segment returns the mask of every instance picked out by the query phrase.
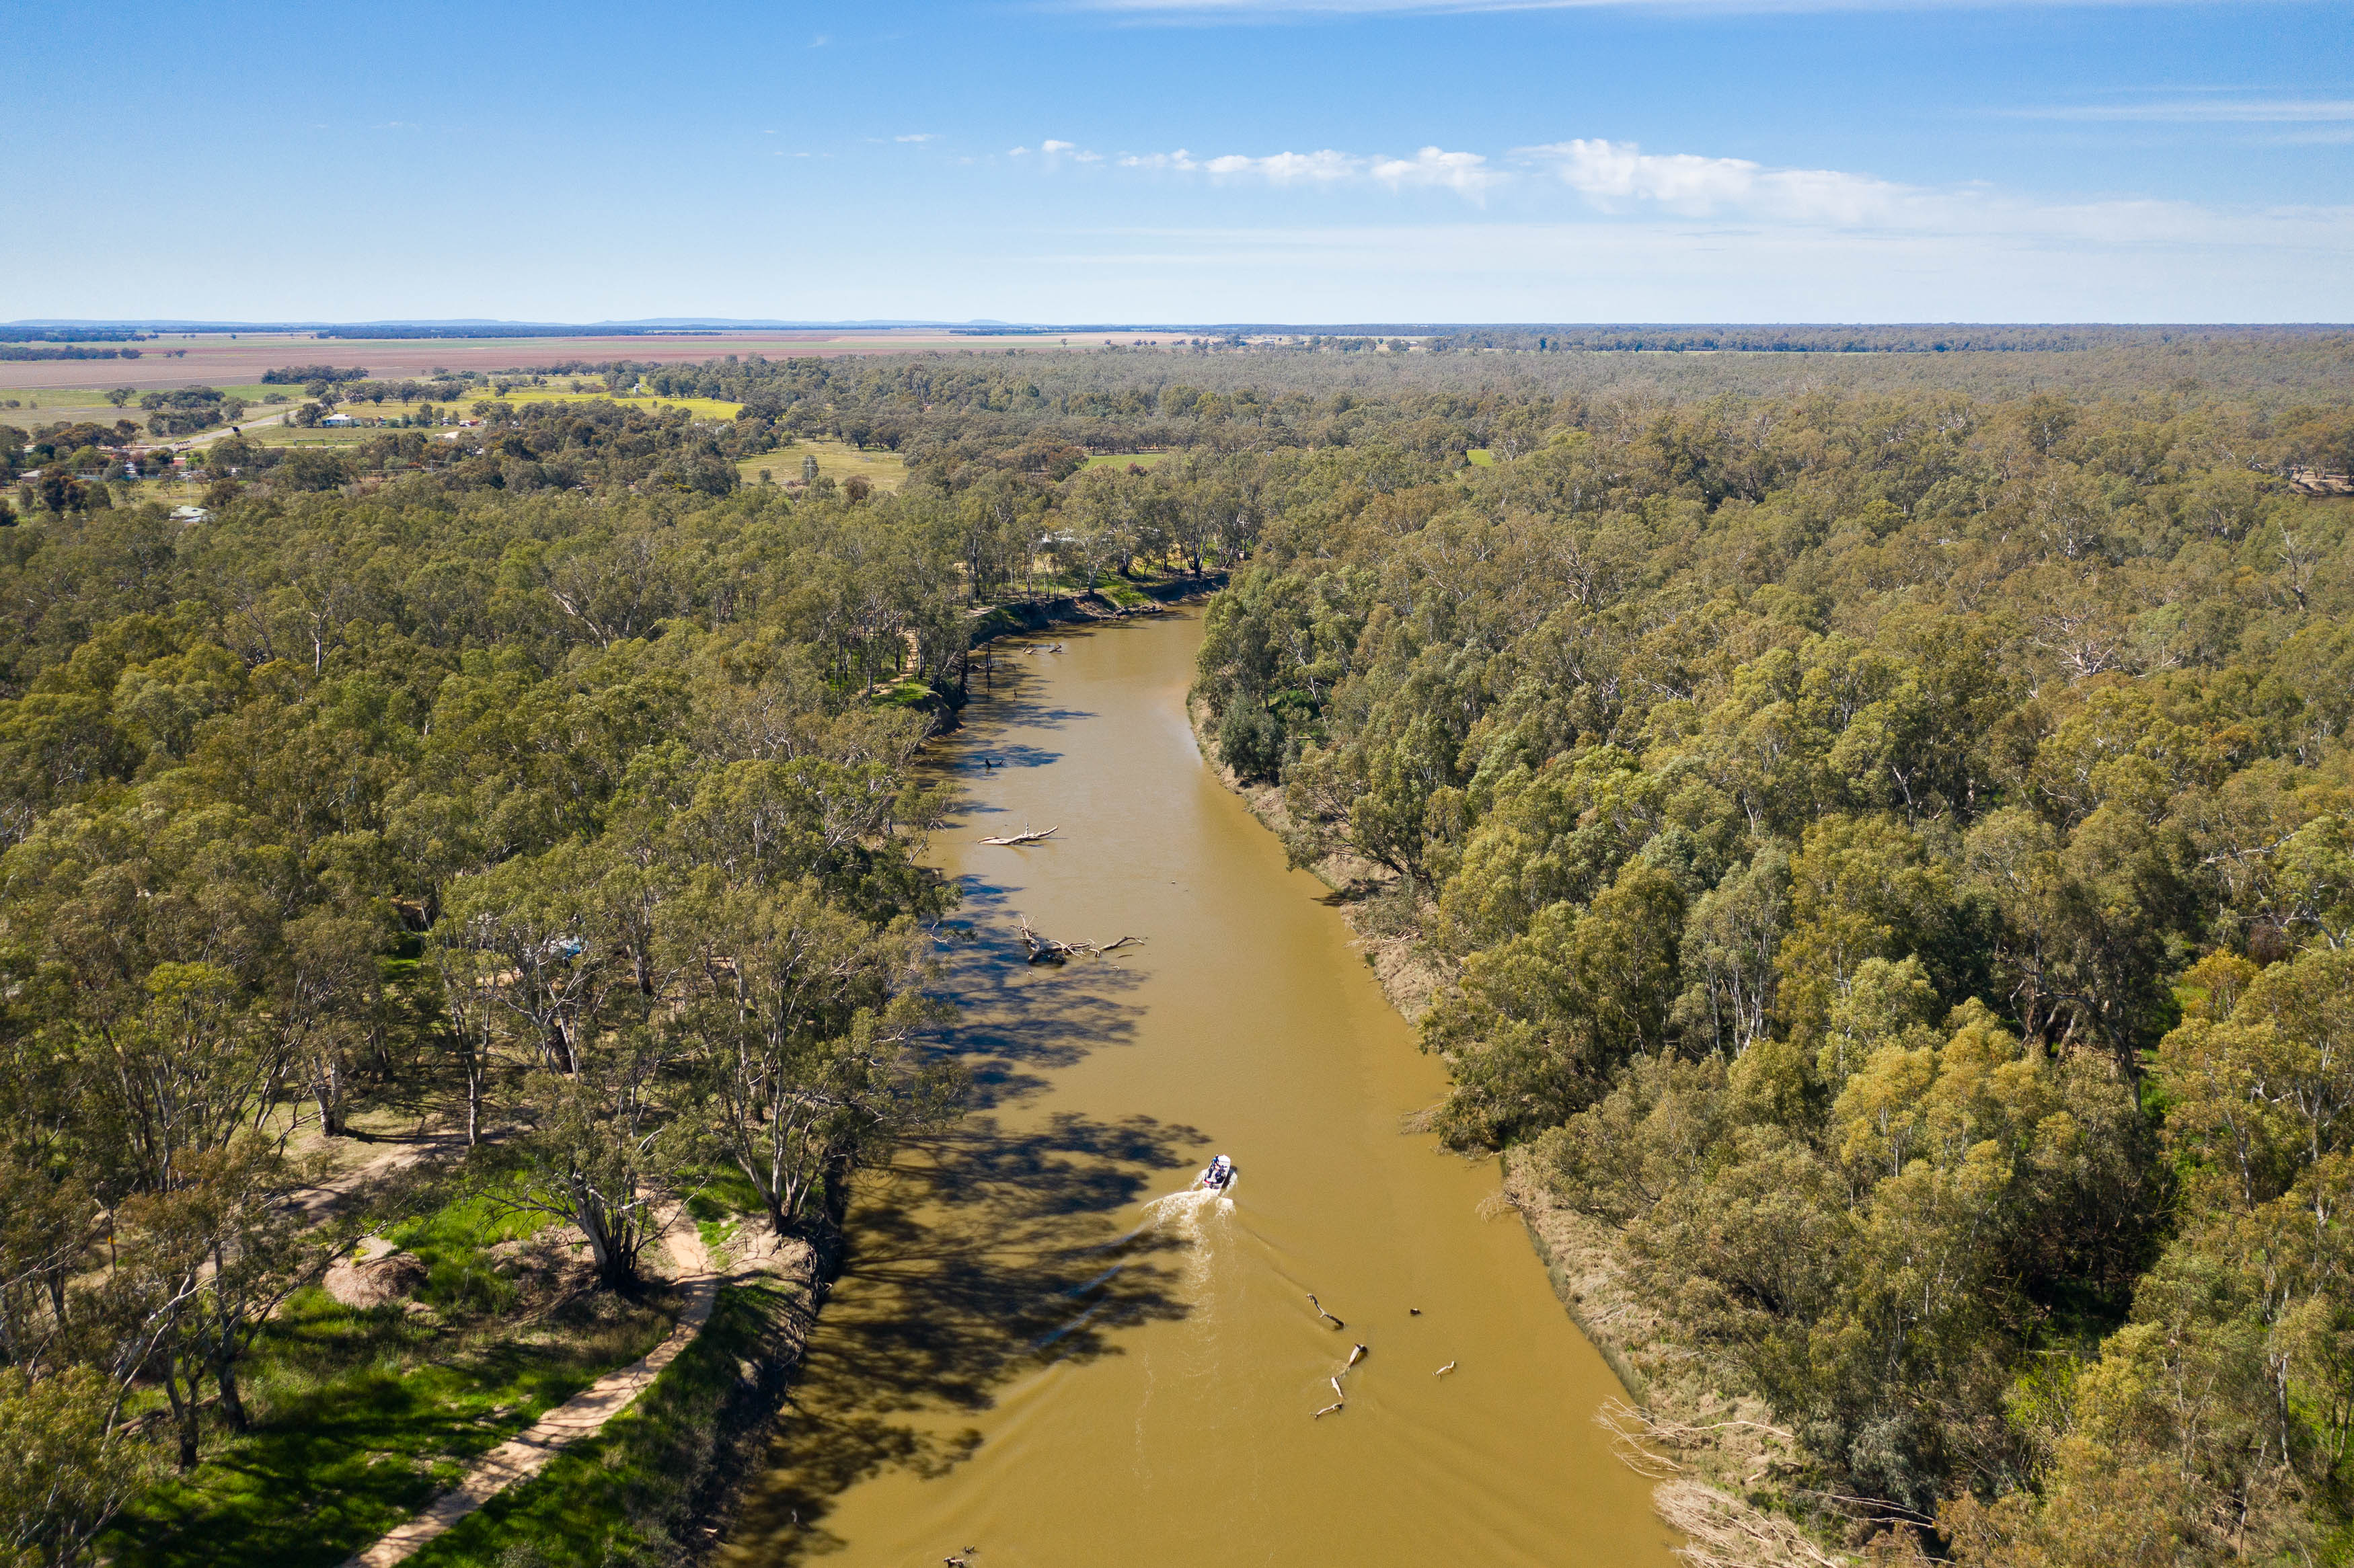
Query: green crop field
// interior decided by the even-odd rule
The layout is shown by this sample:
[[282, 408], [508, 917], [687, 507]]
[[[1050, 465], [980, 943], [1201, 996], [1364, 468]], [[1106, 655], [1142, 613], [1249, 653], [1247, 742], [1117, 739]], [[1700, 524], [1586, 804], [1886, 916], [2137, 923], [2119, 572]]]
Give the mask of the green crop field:
[[1165, 460], [1170, 454], [1166, 452], [1137, 452], [1097, 455], [1088, 458], [1085, 465], [1088, 469], [1115, 465], [1124, 469], [1130, 465], [1149, 469]]

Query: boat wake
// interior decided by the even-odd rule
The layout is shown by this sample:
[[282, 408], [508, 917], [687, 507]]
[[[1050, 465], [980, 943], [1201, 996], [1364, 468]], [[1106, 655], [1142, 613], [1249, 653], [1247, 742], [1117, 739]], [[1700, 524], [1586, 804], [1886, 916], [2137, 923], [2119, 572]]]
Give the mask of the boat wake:
[[1216, 1250], [1214, 1244], [1235, 1210], [1233, 1196], [1239, 1178], [1230, 1179], [1222, 1190], [1195, 1187], [1157, 1197], [1144, 1203], [1147, 1219], [1135, 1234], [1167, 1234], [1182, 1243], [1184, 1252], [1183, 1278], [1188, 1290], [1198, 1300], [1212, 1274]]

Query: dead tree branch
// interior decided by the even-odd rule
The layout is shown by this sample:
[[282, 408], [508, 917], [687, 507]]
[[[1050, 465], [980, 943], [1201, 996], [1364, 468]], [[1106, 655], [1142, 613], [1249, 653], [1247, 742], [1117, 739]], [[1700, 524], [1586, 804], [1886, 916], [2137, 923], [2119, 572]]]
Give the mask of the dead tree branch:
[[1022, 939], [1028, 954], [1028, 961], [1033, 964], [1046, 963], [1059, 964], [1077, 956], [1100, 957], [1131, 943], [1140, 943], [1144, 938], [1133, 936], [1125, 936], [1111, 943], [1064, 942], [1044, 937], [1029, 927], [1025, 917], [1017, 916], [1020, 924]]

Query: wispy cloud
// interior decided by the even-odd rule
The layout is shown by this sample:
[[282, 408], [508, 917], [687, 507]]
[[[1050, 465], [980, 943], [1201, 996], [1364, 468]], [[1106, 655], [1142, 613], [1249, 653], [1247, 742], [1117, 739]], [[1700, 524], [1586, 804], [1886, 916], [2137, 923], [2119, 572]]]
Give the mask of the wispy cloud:
[[1513, 156], [1551, 169], [1600, 213], [1647, 226], [1720, 238], [1813, 235], [1861, 242], [1875, 237], [1903, 240], [1967, 239], [2091, 249], [2187, 247], [2345, 254], [2354, 246], [2354, 207], [2309, 205], [2231, 210], [2182, 201], [2133, 198], [2071, 202], [2031, 199], [1978, 184], [1925, 187], [1849, 171], [1774, 168], [1745, 159], [1685, 154], [1652, 154], [1634, 143], [1592, 138], [1517, 149]]
[[2314, 124], [2354, 122], [2354, 99], [2318, 100], [2284, 97], [2264, 98], [2201, 96], [2117, 103], [2042, 106], [2004, 111], [2009, 117], [2071, 122], [2211, 124]]
[[1485, 155], [1468, 152], [1447, 152], [1436, 146], [1425, 146], [1411, 159], [1386, 158], [1374, 160], [1371, 171], [1373, 177], [1394, 188], [1408, 185], [1444, 186], [1475, 198], [1511, 176], [1488, 167]]
[[1218, 180], [1249, 180], [1278, 186], [1331, 186], [1351, 182], [1378, 182], [1394, 189], [1409, 186], [1442, 186], [1476, 199], [1491, 187], [1510, 178], [1509, 173], [1489, 167], [1485, 154], [1426, 146], [1411, 157], [1356, 154], [1328, 149], [1308, 153], [1286, 152], [1259, 155], [1234, 154], [1201, 157], [1183, 148], [1170, 153], [1122, 154], [1116, 161], [1119, 167], [1206, 175]]
[[1182, 148], [1168, 154], [1122, 154], [1115, 161], [1121, 167], [1207, 175], [1219, 179], [1259, 179], [1277, 185], [1327, 185], [1356, 176], [1363, 172], [1369, 160], [1331, 150], [1305, 154], [1287, 152], [1266, 155], [1229, 154], [1198, 157]]
[[2054, 208], [1990, 202], [1946, 209], [1946, 225], [1862, 230], [1731, 218], [1696, 220], [1657, 210], [1569, 222], [1469, 222], [1304, 227], [1098, 230], [1063, 253], [1024, 258], [1026, 266], [1063, 265], [1105, 279], [1105, 298], [1149, 285], [1227, 302], [1228, 314], [1274, 296], [1322, 320], [1412, 315], [1411, 302], [1437, 297], [1478, 302], [1483, 319], [1543, 319], [1575, 296], [1603, 320], [1914, 320], [1933, 306], [1949, 320], [2343, 320], [2354, 253], [2354, 207], [2221, 211], [2179, 203], [2119, 203]]
[[1647, 154], [1637, 143], [1599, 139], [1576, 139], [1514, 150], [1516, 157], [1551, 166], [1565, 185], [1603, 207], [1651, 204], [1685, 216], [1704, 217], [1729, 208], [1799, 222], [1862, 225], [1887, 221], [1918, 198], [1916, 190], [1869, 175], [1829, 170], [1773, 169], [1746, 159], [1687, 154]]
[[937, 139], [937, 133], [923, 132], [901, 134], [894, 137], [895, 142], [902, 143], [927, 143]]

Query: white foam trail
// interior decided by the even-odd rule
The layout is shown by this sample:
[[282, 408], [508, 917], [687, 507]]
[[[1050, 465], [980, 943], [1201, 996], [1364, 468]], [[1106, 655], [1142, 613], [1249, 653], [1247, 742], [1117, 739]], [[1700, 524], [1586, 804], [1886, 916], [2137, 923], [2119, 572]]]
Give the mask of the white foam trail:
[[1237, 1181], [1231, 1179], [1224, 1190], [1193, 1188], [1149, 1200], [1143, 1206], [1150, 1218], [1140, 1230], [1160, 1231], [1166, 1227], [1184, 1242], [1186, 1255], [1182, 1277], [1189, 1292], [1200, 1303], [1213, 1267], [1213, 1250], [1204, 1223], [1212, 1218], [1223, 1220], [1232, 1216], [1234, 1206], [1231, 1194]]

